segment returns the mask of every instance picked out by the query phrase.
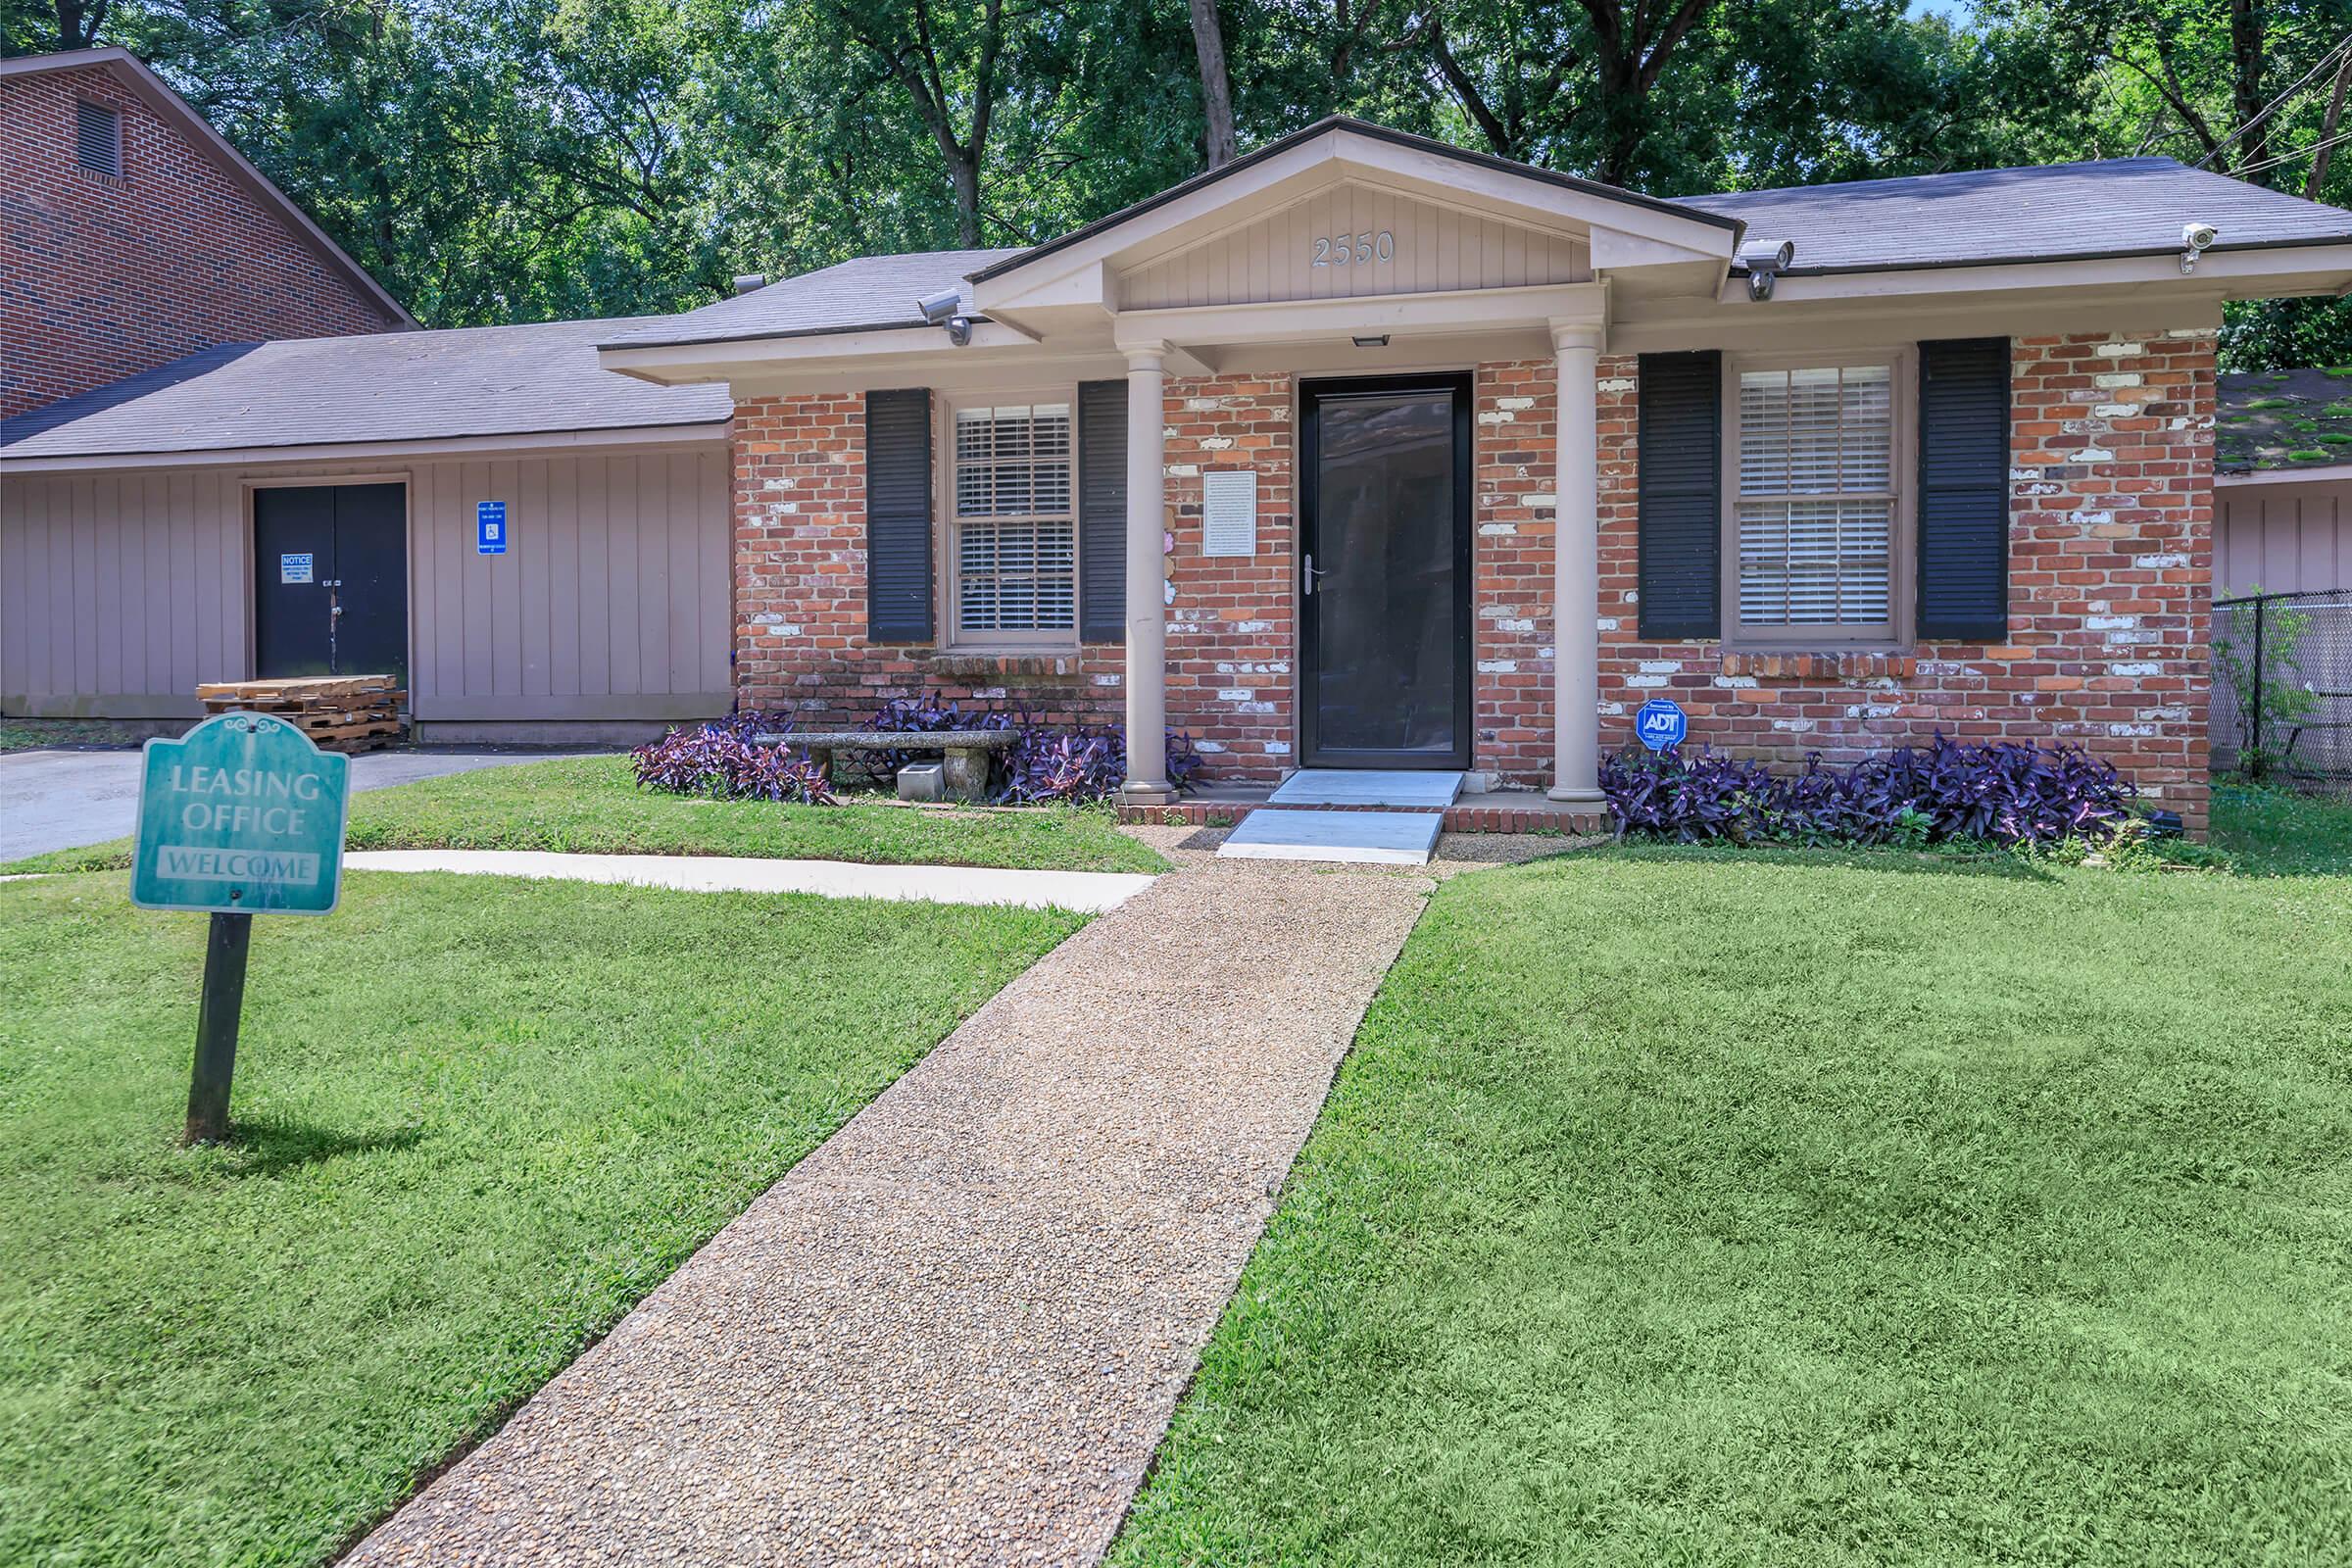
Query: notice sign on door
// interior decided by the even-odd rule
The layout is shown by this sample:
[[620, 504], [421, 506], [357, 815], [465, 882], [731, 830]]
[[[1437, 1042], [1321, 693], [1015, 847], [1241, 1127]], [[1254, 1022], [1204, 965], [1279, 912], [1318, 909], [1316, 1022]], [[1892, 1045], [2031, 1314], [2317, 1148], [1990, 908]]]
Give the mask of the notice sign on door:
[[337, 906], [348, 800], [349, 758], [319, 751], [300, 729], [276, 715], [238, 711], [214, 716], [177, 740], [158, 739], [146, 742], [131, 886], [132, 902], [140, 907], [236, 913], [327, 913]]
[[508, 548], [507, 507], [505, 503], [485, 501], [477, 504], [477, 554], [487, 556], [505, 555]]
[[314, 580], [314, 557], [312, 553], [288, 553], [280, 555], [280, 584], [311, 584]]

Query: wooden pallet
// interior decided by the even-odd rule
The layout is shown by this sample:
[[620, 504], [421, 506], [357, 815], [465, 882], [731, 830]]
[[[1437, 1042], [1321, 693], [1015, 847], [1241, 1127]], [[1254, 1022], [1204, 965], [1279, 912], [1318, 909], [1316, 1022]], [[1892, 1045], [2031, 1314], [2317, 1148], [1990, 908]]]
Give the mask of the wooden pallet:
[[258, 711], [270, 713], [298, 726], [319, 748], [349, 753], [370, 750], [393, 743], [405, 729], [399, 714], [408, 695], [389, 675], [287, 678], [199, 685], [196, 693], [208, 712]]

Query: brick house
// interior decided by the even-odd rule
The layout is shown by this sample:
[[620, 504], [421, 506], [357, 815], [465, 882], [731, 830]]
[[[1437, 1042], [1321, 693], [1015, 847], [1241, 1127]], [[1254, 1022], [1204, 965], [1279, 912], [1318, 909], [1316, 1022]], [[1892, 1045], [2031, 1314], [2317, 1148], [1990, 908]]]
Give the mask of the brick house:
[[223, 343], [393, 330], [416, 324], [392, 297], [151, 71], [122, 49], [102, 48], [0, 61], [0, 417], [17, 415]]
[[[1301, 767], [1459, 770], [1472, 790], [1540, 789], [1574, 810], [1595, 804], [1595, 765], [1653, 696], [1680, 703], [1694, 742], [1776, 760], [1845, 759], [1935, 735], [2085, 745], [2201, 826], [2205, 792], [2216, 331], [2226, 298], [2338, 291], [2352, 281], [2352, 216], [2154, 158], [1658, 201], [1348, 121], [1329, 121], [1042, 247], [852, 262], [624, 334], [606, 345], [607, 367], [665, 383], [727, 382], [737, 401], [734, 571], [737, 701], [839, 720], [917, 687], [1156, 733], [1163, 721], [1193, 733], [1222, 779], [1271, 783]], [[1133, 751], [1132, 800], [1165, 799], [1156, 746]]]
[[[40, 637], [6, 633], [14, 605], [74, 604], [60, 577], [82, 516], [178, 530], [181, 472], [210, 475], [206, 537], [241, 554], [211, 618], [209, 679], [266, 670], [252, 633], [270, 594], [261, 502], [333, 457], [332, 476], [408, 485], [412, 664], [440, 671], [433, 717], [535, 732], [760, 708], [826, 725], [860, 721], [882, 698], [927, 690], [1058, 719], [1190, 732], [1222, 784], [1427, 775], [1470, 792], [1472, 822], [1597, 809], [1596, 769], [1652, 698], [1680, 704], [1693, 743], [1777, 760], [1844, 760], [1940, 734], [2087, 746], [2199, 829], [2205, 812], [2216, 334], [2224, 301], [2352, 287], [2352, 215], [2152, 158], [1661, 201], [1337, 119], [1040, 247], [860, 258], [662, 319], [502, 329], [563, 336], [521, 375], [487, 335], [441, 334], [465, 374], [357, 339], [348, 364], [201, 366], [0, 427], [0, 467], [43, 481], [37, 503], [0, 497], [1, 711], [72, 711], [106, 656], [105, 640], [25, 682]], [[549, 463], [574, 439], [697, 445], [725, 474], [683, 490], [640, 474], [623, 509], [599, 474], [489, 465]], [[469, 555], [473, 505], [530, 482], [544, 547]], [[649, 701], [622, 687], [616, 651], [714, 634], [724, 657], [696, 653]], [[1132, 750], [1134, 803], [1168, 798], [1155, 744]], [[661, 627], [614, 618], [630, 601], [666, 606]], [[145, 687], [168, 696], [195, 665], [168, 664]], [[104, 608], [58, 613], [88, 643]]]

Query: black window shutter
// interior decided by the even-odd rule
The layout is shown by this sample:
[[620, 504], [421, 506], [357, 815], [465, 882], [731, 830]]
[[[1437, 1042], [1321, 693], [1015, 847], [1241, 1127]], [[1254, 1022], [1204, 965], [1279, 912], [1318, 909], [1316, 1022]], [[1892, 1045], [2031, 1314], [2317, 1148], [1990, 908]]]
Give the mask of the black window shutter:
[[1080, 635], [1088, 643], [1123, 643], [1126, 541], [1127, 383], [1121, 380], [1084, 382], [1078, 388]]
[[932, 430], [930, 391], [921, 388], [868, 392], [865, 413], [868, 641], [880, 643], [925, 643], [933, 637]]
[[1721, 633], [1722, 443], [1720, 353], [1704, 352], [1641, 355], [1638, 391], [1639, 632], [1646, 640], [1719, 637]]
[[2009, 524], [2010, 344], [2004, 337], [1922, 342], [1920, 354], [1917, 635], [1926, 639], [2000, 640], [2007, 635], [2006, 567]]

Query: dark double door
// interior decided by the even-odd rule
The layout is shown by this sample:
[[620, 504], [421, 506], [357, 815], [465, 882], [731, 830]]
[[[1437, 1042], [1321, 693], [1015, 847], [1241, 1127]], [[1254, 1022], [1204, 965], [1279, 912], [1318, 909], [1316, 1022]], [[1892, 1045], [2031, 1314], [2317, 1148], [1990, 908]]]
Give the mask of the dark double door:
[[1304, 766], [1461, 769], [1471, 760], [1471, 377], [1465, 373], [1307, 382], [1301, 396], [1300, 719]]
[[254, 491], [255, 607], [255, 673], [258, 678], [392, 673], [408, 685], [408, 601], [405, 486], [390, 484], [272, 487]]

